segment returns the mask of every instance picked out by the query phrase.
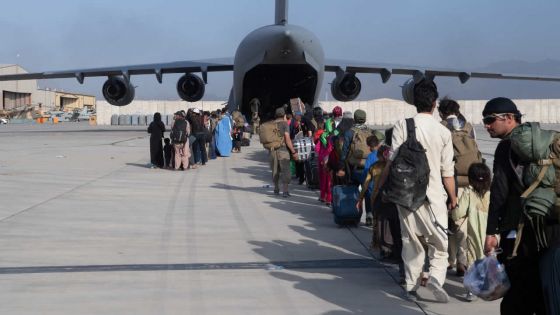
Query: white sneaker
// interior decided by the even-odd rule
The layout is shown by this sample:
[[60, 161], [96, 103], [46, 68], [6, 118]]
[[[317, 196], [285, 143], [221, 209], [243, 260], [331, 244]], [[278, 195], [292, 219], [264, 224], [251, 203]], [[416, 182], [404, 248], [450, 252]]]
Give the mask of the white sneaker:
[[434, 296], [438, 302], [444, 303], [448, 303], [449, 301], [449, 296], [436, 279], [432, 277], [430, 277], [428, 282], [427, 287], [434, 295]]
[[473, 293], [469, 291], [470, 292], [467, 292], [466, 296], [466, 300], [469, 302], [475, 301], [477, 298]]

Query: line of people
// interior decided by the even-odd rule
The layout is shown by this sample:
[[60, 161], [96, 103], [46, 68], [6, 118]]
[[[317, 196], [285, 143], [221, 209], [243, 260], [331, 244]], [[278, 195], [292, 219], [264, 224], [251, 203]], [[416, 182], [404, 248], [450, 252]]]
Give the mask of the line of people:
[[[354, 206], [360, 215], [365, 204], [366, 226], [373, 226], [372, 247], [380, 249], [382, 257], [399, 263], [406, 299], [414, 301], [418, 299], [417, 289], [425, 285], [439, 302], [449, 302], [449, 296], [443, 287], [448, 272], [453, 268], [457, 276], [464, 276], [466, 270], [478, 260], [497, 253], [498, 260], [503, 263], [511, 284], [501, 303], [501, 314], [560, 314], [560, 237], [559, 218], [545, 213], [553, 212], [556, 196], [553, 191], [548, 204], [543, 205], [543, 195], [539, 195], [527, 202], [528, 187], [533, 189], [542, 181], [542, 176], [536, 176], [545, 163], [520, 158], [518, 142], [531, 136], [517, 136], [522, 116], [513, 102], [506, 98], [496, 98], [489, 101], [482, 112], [484, 126], [491, 137], [501, 139], [494, 156], [493, 175], [483, 159], [477, 144], [475, 130], [460, 112], [460, 106], [456, 101], [446, 98], [439, 100], [438, 88], [432, 80], [424, 79], [415, 85], [413, 105], [418, 113], [410, 119], [400, 121], [384, 132], [371, 129], [366, 125], [366, 112], [357, 109], [351, 117], [338, 106], [327, 116], [319, 107], [310, 112], [310, 118], [296, 112], [293, 119], [288, 118], [283, 107], [276, 109], [276, 120], [261, 125], [261, 142], [270, 152], [270, 163], [273, 173], [274, 193], [280, 194], [280, 178], [284, 197], [289, 197], [290, 170], [289, 165], [290, 159], [297, 161], [298, 155], [294, 147], [295, 133], [309, 133], [314, 141], [320, 192], [319, 200], [330, 206], [333, 200], [333, 186], [338, 185], [352, 185], [360, 187], [360, 195]], [[426, 173], [423, 182], [413, 180], [407, 188], [393, 193], [390, 187], [399, 187], [395, 183], [405, 177], [419, 174], [406, 175], [406, 168], [401, 168], [405, 153], [417, 158], [410, 150], [415, 146], [410, 142], [415, 142], [425, 162], [418, 173]], [[295, 169], [299, 182], [310, 181], [309, 172]], [[401, 201], [419, 197], [420, 202], [411, 206]], [[560, 192], [560, 182], [549, 179], [548, 184]], [[471, 302], [476, 297], [466, 290], [466, 299]], [[265, 130], [277, 130], [279, 136], [274, 137]], [[548, 149], [551, 139], [547, 138], [542, 146]], [[421, 159], [414, 159], [408, 163], [421, 165]], [[525, 128], [531, 130], [538, 128], [533, 124]], [[440, 119], [433, 116], [436, 109]], [[557, 148], [560, 156], [560, 139]], [[556, 173], [560, 175], [560, 163]]]
[[240, 152], [244, 134], [247, 124], [240, 112], [229, 114], [226, 109], [210, 112], [201, 110], [197, 108], [192, 108], [187, 111], [179, 111], [175, 113], [169, 132], [169, 137], [164, 137], [166, 130], [165, 124], [161, 121], [161, 113], [155, 113], [154, 118], [147, 130], [150, 135], [150, 167], [181, 170], [195, 169], [206, 164], [209, 159], [215, 159], [219, 156], [228, 157], [233, 152]]

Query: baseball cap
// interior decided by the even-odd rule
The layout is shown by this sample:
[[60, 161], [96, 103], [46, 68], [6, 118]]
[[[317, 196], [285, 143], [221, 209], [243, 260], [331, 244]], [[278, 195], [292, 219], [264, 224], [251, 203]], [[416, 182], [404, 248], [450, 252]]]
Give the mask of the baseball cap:
[[333, 109], [332, 113], [334, 117], [338, 117], [342, 116], [343, 112], [342, 114], [342, 108], [339, 106], [335, 106]]
[[275, 112], [276, 117], [283, 116], [285, 115], [285, 111], [283, 107], [280, 107], [276, 109]]
[[354, 112], [354, 121], [357, 123], [365, 123], [366, 121], [366, 112], [363, 110], [359, 109]]

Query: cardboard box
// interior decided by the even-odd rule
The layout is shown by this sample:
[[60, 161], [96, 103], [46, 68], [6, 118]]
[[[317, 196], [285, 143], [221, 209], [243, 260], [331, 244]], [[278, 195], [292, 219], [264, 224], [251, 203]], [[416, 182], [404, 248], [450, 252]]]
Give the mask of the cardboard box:
[[294, 99], [290, 99], [290, 103], [292, 112], [294, 114], [298, 111], [302, 113], [303, 114], [305, 110], [305, 107], [303, 103], [300, 98], [292, 98]]

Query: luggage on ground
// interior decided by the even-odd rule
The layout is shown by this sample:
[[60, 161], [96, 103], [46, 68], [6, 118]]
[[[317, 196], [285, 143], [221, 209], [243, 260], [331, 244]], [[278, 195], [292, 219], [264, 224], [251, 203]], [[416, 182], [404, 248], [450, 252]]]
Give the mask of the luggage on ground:
[[309, 158], [304, 162], [305, 178], [307, 183], [307, 187], [310, 189], [315, 189], [319, 188], [319, 170], [318, 159], [314, 151], [312, 151]]
[[359, 195], [359, 191], [357, 186], [350, 185], [342, 186], [344, 185], [333, 186], [332, 199], [332, 206], [334, 217], [334, 222], [340, 226], [351, 225], [355, 226], [359, 224], [362, 215], [362, 211], [357, 209], [356, 205]]

